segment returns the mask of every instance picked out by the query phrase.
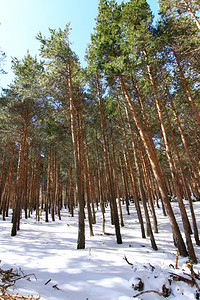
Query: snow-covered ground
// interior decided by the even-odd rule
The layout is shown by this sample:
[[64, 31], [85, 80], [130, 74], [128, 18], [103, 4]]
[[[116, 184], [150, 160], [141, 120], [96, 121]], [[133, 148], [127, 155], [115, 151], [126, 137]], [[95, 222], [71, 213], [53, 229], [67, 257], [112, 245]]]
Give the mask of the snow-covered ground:
[[[193, 287], [181, 281], [169, 283], [170, 272], [179, 274], [188, 278], [183, 272], [190, 273], [186, 266], [187, 258], [179, 258], [177, 271], [171, 265], [175, 265], [176, 255], [176, 249], [173, 244], [171, 230], [167, 217], [162, 216], [162, 209], [156, 209], [159, 227], [159, 233], [155, 235], [158, 251], [152, 250], [149, 238], [142, 239], [138, 222], [133, 204], [131, 204], [130, 215], [127, 215], [124, 207], [124, 218], [125, 226], [121, 229], [123, 244], [117, 246], [113, 227], [110, 223], [109, 209], [106, 213], [106, 232], [111, 235], [103, 235], [101, 231], [101, 212], [97, 211], [97, 223], [94, 227], [95, 237], [90, 237], [86, 220], [86, 248], [82, 250], [76, 250], [77, 232], [77, 214], [72, 218], [66, 210], [62, 210], [62, 220], [53, 222], [45, 223], [43, 215], [39, 224], [35, 219], [35, 214], [29, 220], [21, 219], [21, 229], [16, 237], [10, 237], [11, 225], [11, 216], [5, 221], [0, 220], [0, 251], [1, 269], [6, 270], [12, 268], [16, 270], [22, 269], [25, 274], [35, 274], [30, 276], [31, 280], [23, 279], [17, 281], [14, 289], [10, 288], [8, 293], [23, 295], [23, 296], [32, 295], [36, 297], [40, 294], [41, 300], [87, 300], [120, 300], [141, 299], [148, 300], [165, 299], [164, 297], [152, 292], [133, 298], [139, 291], [133, 288], [141, 279], [145, 285], [143, 291], [150, 290], [161, 292], [163, 285], [171, 289], [171, 295], [166, 299], [200, 299], [196, 295], [197, 287]], [[194, 202], [198, 225], [200, 216], [200, 202]], [[176, 216], [180, 218], [177, 203], [173, 203]], [[200, 270], [200, 263], [193, 266], [196, 273]], [[195, 246], [197, 257], [200, 258], [200, 248]]]

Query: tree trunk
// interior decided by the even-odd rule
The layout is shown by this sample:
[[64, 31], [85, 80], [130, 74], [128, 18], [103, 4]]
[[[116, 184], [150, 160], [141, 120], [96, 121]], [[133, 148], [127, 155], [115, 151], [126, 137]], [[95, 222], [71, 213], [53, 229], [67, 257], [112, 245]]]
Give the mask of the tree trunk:
[[172, 50], [174, 54], [179, 70], [180, 76], [184, 86], [185, 90], [186, 93], [190, 104], [192, 108], [192, 110], [194, 114], [199, 131], [200, 131], [200, 116], [197, 109], [191, 93], [187, 83], [187, 81], [184, 75], [184, 74], [179, 57], [176, 51], [175, 51], [172, 46]]
[[74, 216], [74, 206], [75, 202], [74, 191], [73, 181], [72, 172], [72, 167], [70, 167], [70, 185], [69, 200], [69, 211], [72, 217]]
[[102, 178], [100, 168], [99, 156], [98, 149], [97, 150], [97, 169], [96, 167], [97, 174], [96, 174], [98, 185], [99, 199], [100, 205], [102, 216], [102, 232], [105, 233], [105, 205], [103, 197], [102, 187], [103, 183], [102, 182]]
[[73, 97], [73, 90], [71, 74], [70, 58], [67, 65], [68, 73], [68, 75], [67, 73], [69, 96], [70, 109], [71, 125], [71, 130], [73, 146], [74, 156], [74, 161], [76, 180], [77, 191], [78, 213], [78, 234], [77, 245], [77, 249], [85, 249], [85, 223], [84, 219], [85, 215], [84, 210], [84, 200], [82, 196], [81, 181], [81, 169], [79, 153], [78, 146], [77, 135], [78, 131], [77, 124], [75, 109], [75, 105]]
[[[188, 248], [188, 252], [191, 260], [195, 263], [197, 262], [196, 256], [194, 250], [190, 234], [191, 230], [190, 225], [188, 218], [183, 201], [177, 174], [176, 170], [174, 166], [173, 160], [169, 143], [167, 138], [167, 134], [160, 102], [158, 96], [158, 94], [154, 79], [152, 74], [150, 65], [147, 62], [147, 69], [148, 73], [151, 83], [154, 94], [155, 101], [156, 107], [160, 122], [162, 134], [166, 152], [166, 156], [167, 156], [170, 169], [173, 182], [174, 182], [175, 189], [180, 210], [186, 239], [186, 243]], [[147, 61], [147, 54], [145, 50], [145, 57]]]
[[12, 151], [12, 154], [7, 171], [6, 178], [5, 182], [4, 189], [1, 194], [1, 209], [3, 217], [3, 219], [4, 221], [9, 207], [10, 202], [10, 198], [12, 185], [13, 176], [14, 162], [14, 148]]
[[[128, 121], [129, 129], [131, 135], [131, 139], [132, 149], [134, 154], [134, 158], [136, 167], [136, 173], [137, 171], [139, 190], [141, 199], [143, 200], [142, 204], [145, 205], [146, 205], [146, 196], [144, 191], [142, 179], [142, 174], [139, 165], [136, 148], [137, 148], [136, 143], [133, 132], [131, 124], [127, 106], [125, 102], [125, 108], [126, 116]], [[157, 222], [155, 213], [154, 208], [152, 211], [154, 212], [153, 216], [155, 232], [157, 232], [158, 231], [157, 226]], [[148, 227], [147, 230], [147, 235], [148, 237], [151, 231], [151, 228], [149, 228], [149, 221], [147, 220], [146, 222]], [[153, 235], [152, 237], [152, 247], [155, 248], [157, 248], [155, 242]], [[145, 207], [146, 214], [145, 215], [147, 219], [150, 217], [147, 215], [148, 211]], [[147, 120], [145, 121], [147, 129], [148, 130], [149, 128], [147, 122]], [[143, 196], [145, 198], [143, 199], [142, 198]], [[121, 118], [122, 120], [122, 115]], [[129, 156], [130, 158], [130, 153]], [[132, 172], [133, 174], [133, 169]], [[139, 206], [139, 201], [138, 204]], [[144, 114], [144, 111], [143, 112]]]
[[37, 165], [37, 169], [36, 186], [37, 186], [36, 191], [36, 216], [39, 223], [40, 220], [40, 165], [41, 155], [40, 157], [41, 146], [39, 146], [38, 150]]
[[119, 74], [119, 79], [121, 84], [121, 88], [124, 95], [132, 113], [132, 116], [140, 135], [149, 158], [156, 181], [157, 180], [160, 193], [166, 209], [172, 229], [174, 240], [175, 245], [178, 247], [180, 254], [181, 255], [186, 257], [188, 254], [182, 237], [176, 220], [170, 203], [168, 197], [166, 186], [161, 169], [159, 165], [158, 159], [156, 155], [152, 151], [144, 132], [142, 125], [137, 115], [134, 107], [132, 102], [125, 84], [123, 78], [121, 74]]
[[164, 106], [165, 110], [165, 114], [166, 114], [170, 131], [173, 141], [174, 148], [177, 158], [178, 163], [180, 170], [181, 175], [183, 183], [186, 196], [189, 202], [190, 210], [192, 218], [193, 226], [194, 230], [194, 234], [195, 240], [197, 245], [200, 245], [200, 243], [198, 229], [196, 221], [196, 219], [193, 207], [191, 195], [186, 179], [184, 172], [183, 165], [182, 165], [180, 156], [178, 150], [172, 127], [170, 121], [169, 116], [167, 111], [166, 106]]
[[47, 179], [47, 187], [45, 203], [45, 222], [48, 222], [49, 220], [48, 218], [49, 208], [51, 193], [51, 144], [49, 145], [48, 158], [48, 162]]
[[[123, 158], [121, 154], [120, 156], [120, 160], [121, 174], [123, 184], [124, 188], [124, 195], [123, 195], [125, 199], [126, 207], [127, 214], [130, 215], [129, 206], [128, 195], [129, 197], [128, 189], [128, 185], [127, 178], [124, 166]], [[127, 162], [127, 166], [128, 168], [128, 164]]]
[[51, 166], [52, 164], [51, 170], [52, 182], [51, 191], [50, 204], [51, 214], [51, 218], [54, 223], [55, 219], [55, 208], [56, 210], [55, 204], [55, 200], [56, 184], [56, 171], [57, 159], [56, 150], [55, 150], [53, 151], [52, 152], [52, 161]]
[[26, 148], [25, 163], [25, 168], [24, 172], [25, 176], [24, 189], [24, 199], [23, 206], [25, 214], [25, 219], [29, 218], [28, 217], [28, 193], [29, 189], [28, 184], [28, 169], [29, 163], [28, 165], [29, 159], [29, 147], [28, 144]]
[[[137, 143], [135, 140], [134, 151], [134, 157], [136, 157], [137, 161], [136, 166], [137, 169], [138, 167], [138, 176], [141, 177], [140, 181], [142, 182], [140, 184], [142, 185], [143, 180], [142, 179], [142, 173], [143, 171], [143, 175], [144, 181], [145, 183], [145, 177], [148, 177], [146, 173], [145, 175], [146, 171], [147, 173], [146, 168], [147, 170], [146, 165], [142, 148], [140, 141], [138, 136], [137, 139]], [[152, 218], [153, 218], [154, 230], [155, 233], [158, 233], [158, 227], [156, 215], [154, 207], [154, 204], [151, 198], [151, 195], [149, 195], [149, 202], [151, 210]], [[137, 147], [139, 151], [139, 155], [141, 162], [141, 169], [140, 171], [139, 158], [137, 159], [137, 150], [136, 152]], [[142, 186], [143, 192], [145, 196], [144, 188]], [[148, 191], [148, 187], [146, 187], [147, 192]], [[144, 201], [146, 201], [145, 199]], [[134, 137], [133, 138], [134, 140]], [[147, 184], [148, 186], [148, 183]]]
[[4, 187], [4, 177], [5, 163], [6, 153], [7, 149], [5, 147], [2, 160], [1, 177], [0, 180], [0, 214], [1, 212], [1, 202], [2, 194]]
[[[134, 148], [134, 157], [136, 168], [138, 179], [138, 181], [139, 191], [143, 206], [144, 210], [145, 217], [147, 230], [147, 236], [149, 236], [151, 241], [152, 248], [155, 250], [158, 250], [153, 233], [151, 223], [147, 206], [147, 201], [145, 191], [144, 191], [142, 179], [141, 172], [137, 155], [135, 147]], [[135, 144], [134, 146], [136, 146]]]
[[13, 216], [12, 220], [13, 224], [12, 225], [11, 236], [16, 236], [17, 232], [17, 230], [19, 230], [20, 219], [21, 211], [21, 201], [23, 190], [24, 170], [24, 159], [25, 151], [27, 136], [27, 126], [24, 126], [22, 136], [19, 153], [18, 163], [16, 179], [16, 189], [14, 201], [13, 206]]
[[85, 145], [86, 147], [86, 158], [87, 166], [88, 182], [88, 186], [89, 190], [88, 190], [91, 203], [92, 207], [92, 223], [95, 224], [96, 224], [96, 218], [94, 205], [94, 201], [95, 195], [94, 188], [95, 184], [92, 185], [91, 174], [89, 158], [89, 156], [87, 143], [87, 141]]
[[119, 209], [120, 219], [121, 227], [125, 226], [124, 225], [123, 214], [122, 209], [120, 196], [119, 183], [117, 168], [116, 158], [114, 145], [113, 136], [113, 135], [111, 136], [112, 140], [112, 152], [113, 160], [114, 176], [116, 193], [118, 201], [118, 205]]
[[179, 118], [177, 113], [172, 99], [169, 91], [167, 87], [168, 100], [169, 99], [174, 116], [177, 123], [178, 128], [181, 136], [182, 142], [186, 151], [186, 152], [190, 165], [189, 164], [189, 169], [191, 169], [191, 173], [194, 177], [194, 181], [196, 189], [197, 189], [199, 194], [200, 194], [199, 187], [199, 176], [197, 175], [198, 173], [195, 166], [197, 163], [198, 162], [194, 162], [194, 158], [191, 156], [189, 148], [183, 131], [182, 127], [180, 123]]
[[62, 200], [63, 200], [62, 193], [63, 188], [61, 183], [60, 185], [60, 157], [57, 157], [56, 175], [56, 186], [55, 197], [55, 201], [57, 209], [57, 212], [59, 220], [61, 220], [61, 210], [63, 205]]
[[119, 219], [115, 192], [113, 188], [113, 175], [111, 169], [110, 163], [109, 152], [106, 140], [105, 131], [105, 117], [104, 110], [102, 102], [102, 98], [100, 90], [98, 75], [97, 77], [97, 93], [99, 106], [100, 112], [101, 128], [103, 144], [104, 152], [104, 160], [106, 173], [108, 177], [109, 190], [110, 192], [111, 209], [113, 213], [113, 218], [117, 242], [118, 244], [122, 244], [122, 240], [120, 230]]
[[83, 185], [84, 193], [84, 197], [87, 207], [88, 217], [88, 221], [90, 233], [90, 236], [94, 236], [92, 223], [93, 225], [91, 206], [91, 201], [90, 197], [89, 188], [88, 170], [86, 163], [86, 160], [85, 155], [86, 157], [85, 151], [83, 137], [82, 119], [81, 114], [81, 110], [80, 112], [81, 107], [79, 107], [79, 115], [78, 113], [79, 118], [80, 136], [81, 136], [80, 138], [81, 146], [80, 144], [82, 160], [83, 174], [83, 181], [84, 187]]

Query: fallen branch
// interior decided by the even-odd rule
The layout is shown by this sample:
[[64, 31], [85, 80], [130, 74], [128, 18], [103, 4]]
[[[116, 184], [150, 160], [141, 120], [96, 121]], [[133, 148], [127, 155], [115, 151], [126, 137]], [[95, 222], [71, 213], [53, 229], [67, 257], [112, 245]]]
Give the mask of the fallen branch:
[[51, 286], [55, 289], [60, 290], [60, 289], [57, 285], [56, 283], [55, 285]]
[[170, 273], [173, 280], [176, 281], [182, 281], [187, 283], [188, 284], [192, 287], [196, 284], [195, 283], [193, 279], [190, 279], [177, 274], [171, 273]]
[[158, 296], [163, 296], [163, 293], [157, 292], [159, 291], [151, 290], [146, 290], [148, 291], [143, 291], [139, 293], [132, 297], [135, 298], [143, 294], [150, 293], [154, 293], [160, 295]]
[[46, 285], [52, 280], [50, 279], [44, 284]]
[[192, 276], [197, 279], [200, 280], [200, 275], [195, 272], [194, 272], [192, 263], [187, 263], [186, 265], [190, 271]]
[[189, 274], [188, 274], [184, 272], [182, 273], [192, 278], [191, 281], [193, 281], [194, 285], [196, 285], [196, 286], [199, 292], [200, 290], [200, 288], [198, 284], [195, 279], [195, 273]]
[[133, 266], [133, 264], [129, 262], [126, 256], [125, 255], [123, 259], [130, 265]]
[[36, 275], [35, 277], [35, 274], [29, 274], [25, 275], [20, 268], [20, 270], [18, 270], [22, 273], [21, 274], [17, 271], [15, 271], [14, 273], [13, 268], [12, 268], [8, 270], [4, 270], [0, 268], [0, 278], [2, 283], [7, 282], [14, 285], [15, 284], [17, 280], [24, 279], [30, 280], [30, 276], [34, 276], [37, 281]]
[[0, 286], [0, 290], [2, 294], [0, 296], [0, 300], [6, 299], [6, 300], [10, 299], [17, 300], [22, 300], [20, 299], [27, 300], [39, 300], [40, 298], [40, 296], [36, 297], [36, 298], [32, 296], [28, 296], [12, 295], [7, 293], [6, 290], [10, 287], [15, 285], [16, 281], [23, 279], [30, 280], [30, 276], [34, 276], [37, 281], [35, 274], [31, 274], [25, 275], [21, 269], [14, 271], [13, 272], [13, 268], [12, 268], [8, 270], [4, 270], [0, 268], [0, 282], [1, 282]]
[[7, 299], [18, 300], [39, 300], [40, 298], [40, 294], [38, 297], [28, 296], [12, 295], [10, 295], [6, 293], [7, 294], [0, 295], [0, 299], [2, 300], [4, 299], [9, 300]]
[[171, 292], [171, 290], [165, 287], [167, 286], [163, 285], [162, 290], [162, 292], [154, 291], [156, 290], [151, 290], [143, 291], [139, 293], [132, 297], [135, 298], [143, 294], [150, 293], [154, 293], [160, 296], [162, 296], [166, 298], [167, 296], [168, 298]]

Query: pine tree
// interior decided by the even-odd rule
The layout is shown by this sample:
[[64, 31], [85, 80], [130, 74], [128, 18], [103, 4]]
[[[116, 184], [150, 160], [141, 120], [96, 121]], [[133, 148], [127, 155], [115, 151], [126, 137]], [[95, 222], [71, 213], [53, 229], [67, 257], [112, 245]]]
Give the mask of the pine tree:
[[59, 98], [55, 100], [60, 102], [64, 108], [69, 106], [71, 125], [71, 133], [73, 145], [74, 159], [74, 165], [76, 180], [77, 197], [79, 217], [78, 224], [78, 232], [77, 249], [85, 249], [85, 234], [84, 211], [84, 201], [82, 194], [81, 171], [82, 173], [81, 161], [79, 149], [80, 137], [77, 117], [78, 105], [80, 98], [75, 91], [80, 85], [78, 75], [75, 79], [73, 73], [81, 70], [76, 55], [72, 51], [70, 47], [69, 34], [70, 29], [68, 23], [64, 30], [59, 29], [58, 31], [50, 29], [51, 38], [43, 38], [41, 34], [36, 37], [40, 40], [41, 44], [40, 52], [43, 57], [48, 59], [48, 74], [47, 78], [55, 88], [56, 85], [58, 91], [60, 91]]

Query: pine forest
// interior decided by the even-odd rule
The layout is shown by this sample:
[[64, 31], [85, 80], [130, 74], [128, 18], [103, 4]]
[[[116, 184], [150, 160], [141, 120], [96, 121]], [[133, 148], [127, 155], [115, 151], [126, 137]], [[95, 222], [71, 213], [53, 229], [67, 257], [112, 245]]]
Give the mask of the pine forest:
[[[142, 238], [147, 239], [155, 252], [158, 250], [156, 234], [160, 232], [157, 211], [165, 217], [172, 231], [174, 247], [181, 257], [186, 257], [195, 264], [199, 261], [194, 248], [200, 245], [198, 223], [194, 203], [200, 201], [200, 37], [200, 4], [198, 0], [159, 0], [159, 18], [155, 22], [153, 14], [146, 0], [117, 1], [113, 0], [99, 0], [95, 26], [85, 53], [86, 67], [82, 67], [76, 54], [72, 50], [70, 39], [71, 24], [67, 23], [65, 28], [49, 29], [48, 38], [39, 32], [36, 38], [40, 44], [40, 56], [32, 56], [28, 50], [23, 59], [13, 58], [12, 67], [15, 77], [9, 88], [2, 90], [0, 106], [0, 223], [4, 222], [11, 214], [10, 234], [13, 238], [19, 234], [21, 219], [28, 219], [34, 214], [38, 222], [43, 214], [46, 222], [58, 222], [62, 216], [62, 211], [67, 210], [73, 219], [76, 209], [78, 212], [76, 249], [85, 249], [87, 243], [85, 238], [86, 223], [91, 237], [95, 235], [96, 213], [101, 211], [102, 221], [102, 233], [106, 233], [105, 209], [109, 208], [110, 220], [115, 232], [113, 238], [118, 246], [124, 242], [121, 230], [125, 224], [125, 214], [129, 215], [132, 207], [136, 214]], [[181, 224], [177, 222], [177, 218], [172, 205], [175, 200], [178, 205]], [[0, 67], [2, 73], [4, 55], [1, 51]]]

